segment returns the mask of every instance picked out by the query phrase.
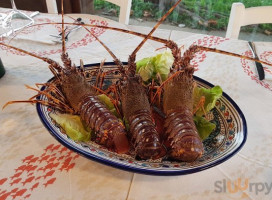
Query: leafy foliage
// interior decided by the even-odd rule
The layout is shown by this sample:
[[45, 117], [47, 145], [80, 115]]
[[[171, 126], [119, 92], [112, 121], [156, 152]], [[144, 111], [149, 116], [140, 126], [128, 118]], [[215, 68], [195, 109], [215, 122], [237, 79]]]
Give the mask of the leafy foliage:
[[[232, 3], [239, 1], [235, 0], [183, 0], [180, 6], [187, 11], [186, 12], [182, 11], [174, 10], [167, 19], [171, 23], [179, 24], [181, 23], [187, 26], [192, 28], [205, 29], [226, 30], [229, 18]], [[159, 9], [159, 5], [151, 2], [147, 0], [132, 0], [132, 7], [133, 13], [132, 17], [136, 18], [140, 18], [144, 17], [144, 11], [150, 12], [152, 17], [156, 20], [163, 16], [166, 12], [175, 2], [175, 0], [166, 1], [165, 7], [163, 11]], [[272, 5], [271, 0], [238, 0], [241, 2], [247, 7], [264, 6]], [[95, 0], [95, 9], [103, 9], [107, 10], [114, 9], [118, 9], [118, 6], [103, 0]], [[263, 24], [259, 26], [260, 31], [268, 30], [272, 30], [272, 24]], [[242, 29], [251, 31], [257, 27], [255, 26], [249, 26]]]

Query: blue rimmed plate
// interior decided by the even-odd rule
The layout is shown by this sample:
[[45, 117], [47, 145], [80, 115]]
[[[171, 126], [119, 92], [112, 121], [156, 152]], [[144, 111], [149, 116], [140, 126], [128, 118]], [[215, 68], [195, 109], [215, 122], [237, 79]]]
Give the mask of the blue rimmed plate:
[[[190, 163], [164, 160], [152, 161], [144, 161], [138, 160], [128, 155], [122, 155], [109, 151], [103, 147], [92, 142], [86, 143], [76, 142], [69, 138], [54, 122], [49, 116], [49, 113], [55, 111], [53, 109], [37, 103], [37, 111], [40, 118], [44, 125], [53, 136], [63, 145], [87, 158], [110, 166], [129, 171], [138, 173], [154, 175], [161, 175], [165, 176], [172, 175], [183, 175], [198, 172], [213, 167], [229, 159], [240, 150], [246, 141], [247, 133], [247, 127], [245, 118], [242, 112], [236, 104], [227, 94], [223, 93], [223, 96], [217, 101], [216, 106], [208, 115], [208, 117], [212, 122], [216, 124], [216, 128], [208, 138], [203, 142], [205, 149], [203, 156], [194, 162]], [[85, 65], [85, 71], [90, 82], [92, 79], [92, 74], [96, 74], [100, 64]], [[195, 76], [194, 78], [198, 86], [206, 88], [211, 88], [213, 85]], [[118, 75], [109, 75], [106, 80], [106, 84], [110, 84], [118, 79]], [[104, 63], [104, 70], [109, 70], [114, 67], [114, 63]], [[39, 97], [42, 101], [47, 99], [43, 94]], [[46, 89], [43, 86], [41, 90]]]

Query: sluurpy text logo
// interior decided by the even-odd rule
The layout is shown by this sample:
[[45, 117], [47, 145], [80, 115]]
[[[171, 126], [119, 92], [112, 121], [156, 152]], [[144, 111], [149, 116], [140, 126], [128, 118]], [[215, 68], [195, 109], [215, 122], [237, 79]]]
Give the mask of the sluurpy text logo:
[[214, 183], [214, 192], [219, 193], [230, 193], [232, 194], [240, 192], [248, 192], [253, 193], [257, 195], [262, 194], [267, 195], [271, 193], [272, 187], [272, 182], [268, 183], [269, 182], [250, 182], [248, 178], [242, 179], [243, 178], [238, 178], [238, 179], [233, 181], [224, 179], [223, 180], [219, 180]]

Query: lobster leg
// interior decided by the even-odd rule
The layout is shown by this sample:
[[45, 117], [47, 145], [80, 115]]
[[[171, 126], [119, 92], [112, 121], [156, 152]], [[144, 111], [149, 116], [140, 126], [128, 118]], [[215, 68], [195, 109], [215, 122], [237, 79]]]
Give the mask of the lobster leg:
[[39, 103], [46, 106], [50, 106], [53, 107], [58, 110], [69, 113], [72, 113], [72, 111], [67, 109], [64, 107], [56, 103], [52, 102], [45, 101], [39, 100], [24, 100], [20, 101], [10, 101], [5, 104], [2, 108], [3, 109], [5, 109], [8, 105], [18, 103], [29, 103], [34, 104]]
[[46, 91], [49, 92], [53, 92], [58, 98], [59, 99], [63, 102], [67, 104], [68, 105], [67, 99], [65, 97], [59, 89], [55, 84], [43, 84], [44, 86], [48, 86], [47, 87]]
[[[50, 101], [51, 101], [64, 107], [68, 110], [69, 110], [69, 114], [70, 113], [74, 111], [68, 106], [70, 105], [68, 105], [58, 97], [57, 98], [53, 96], [54, 95], [57, 95], [50, 89], [48, 89], [43, 91], [39, 91], [38, 89], [31, 87], [27, 85], [25, 85], [27, 89], [30, 89], [36, 91], [38, 94], [30, 98], [30, 100], [34, 100], [33, 99], [40, 96], [41, 95], [45, 95], [49, 100]], [[53, 93], [53, 95], [51, 94]]]
[[203, 109], [202, 110], [205, 116], [207, 115], [205, 109], [204, 108], [205, 100], [205, 96], [202, 96], [200, 99], [200, 100], [196, 106], [193, 112], [194, 115], [199, 109]]

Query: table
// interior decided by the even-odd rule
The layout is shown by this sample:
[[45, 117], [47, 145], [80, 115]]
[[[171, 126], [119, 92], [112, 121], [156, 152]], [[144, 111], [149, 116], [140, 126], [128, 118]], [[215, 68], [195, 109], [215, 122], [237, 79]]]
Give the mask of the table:
[[[146, 199], [184, 199], [188, 200], [201, 199], [271, 199], [272, 195], [271, 187], [272, 165], [271, 157], [272, 131], [270, 127], [272, 114], [272, 80], [259, 81], [256, 77], [253, 62], [218, 54], [201, 52], [192, 62], [196, 68], [196, 75], [216, 85], [220, 85], [227, 94], [236, 102], [243, 112], [246, 118], [248, 126], [248, 139], [242, 150], [229, 160], [217, 166], [201, 172], [189, 175], [164, 177], [137, 174], [120, 170], [91, 161], [82, 157], [60, 145], [48, 132], [39, 120], [35, 106], [19, 104], [10, 105], [5, 109], [0, 111], [0, 140], [1, 144], [0, 165], [0, 199], [127, 199], [131, 200]], [[24, 84], [34, 86], [34, 84], [46, 82], [52, 75], [46, 64], [37, 59], [22, 55], [10, 50], [5, 51], [1, 46], [0, 56], [6, 68], [6, 75], [0, 79], [0, 108], [8, 101], [28, 99], [34, 92], [25, 89]], [[228, 39], [179, 31], [157, 30], [154, 35], [175, 41], [186, 50], [192, 43], [203, 45], [237, 53], [250, 54], [246, 41]], [[60, 47], [51, 42], [49, 35], [58, 33], [59, 27], [50, 24], [46, 29], [37, 27], [27, 30], [11, 41], [11, 44], [33, 51], [42, 56], [47, 56], [59, 62]], [[93, 39], [80, 38], [71, 35], [71, 42], [67, 43], [67, 50], [72, 60], [78, 65], [80, 57], [86, 63], [100, 62], [104, 59], [111, 60], [107, 52]], [[129, 54], [140, 43], [141, 39], [130, 35], [103, 30], [97, 30], [96, 35], [114, 51], [121, 60], [126, 61]], [[80, 15], [85, 20], [97, 20], [91, 22], [111, 26], [141, 31], [147, 33], [149, 28], [127, 26], [96, 16]], [[156, 54], [155, 50], [163, 45], [149, 41], [137, 54], [137, 59]], [[257, 49], [261, 59], [272, 62], [271, 43], [257, 43]], [[60, 16], [45, 14], [41, 14], [34, 19], [38, 22], [60, 21]], [[267, 75], [271, 75], [271, 67], [266, 70]], [[87, 34], [84, 30], [80, 30], [82, 35]], [[235, 184], [241, 187], [235, 191]], [[72, 20], [66, 16], [67, 21]], [[75, 18], [79, 15], [71, 15]]]

